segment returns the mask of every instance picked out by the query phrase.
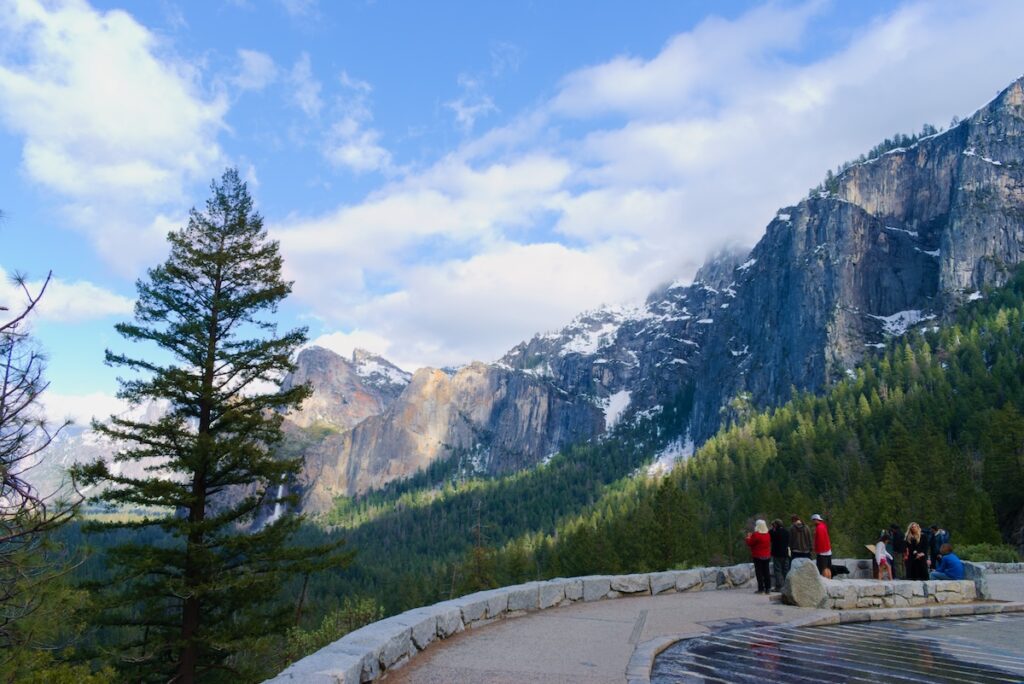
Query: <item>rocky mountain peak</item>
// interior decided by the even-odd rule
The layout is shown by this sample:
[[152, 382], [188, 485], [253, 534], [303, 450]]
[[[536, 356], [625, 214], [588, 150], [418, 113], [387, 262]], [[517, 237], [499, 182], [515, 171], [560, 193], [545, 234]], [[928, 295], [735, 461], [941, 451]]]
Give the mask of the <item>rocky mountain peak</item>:
[[282, 388], [287, 389], [299, 384], [309, 384], [313, 391], [299, 410], [289, 414], [288, 420], [301, 428], [321, 425], [341, 431], [350, 429], [369, 416], [380, 414], [394, 401], [408, 383], [410, 375], [386, 360], [363, 350], [355, 350], [351, 361], [323, 347], [309, 346], [297, 355], [295, 371], [284, 378]]

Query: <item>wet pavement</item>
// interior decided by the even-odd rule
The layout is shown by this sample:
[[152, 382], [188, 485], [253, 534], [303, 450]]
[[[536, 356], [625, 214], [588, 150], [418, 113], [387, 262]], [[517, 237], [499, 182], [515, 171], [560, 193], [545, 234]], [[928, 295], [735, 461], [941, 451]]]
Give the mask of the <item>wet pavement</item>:
[[724, 626], [711, 634], [679, 641], [655, 658], [651, 684], [711, 682], [942, 682], [999, 683], [1024, 681], [1024, 614], [1000, 614], [996, 615], [850, 624], [802, 628], [753, 623]]

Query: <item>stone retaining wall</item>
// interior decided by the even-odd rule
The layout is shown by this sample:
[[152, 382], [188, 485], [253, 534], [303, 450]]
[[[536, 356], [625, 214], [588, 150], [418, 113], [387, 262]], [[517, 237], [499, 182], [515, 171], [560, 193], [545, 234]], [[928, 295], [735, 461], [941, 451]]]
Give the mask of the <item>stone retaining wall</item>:
[[827, 583], [825, 603], [819, 607], [840, 610], [867, 608], [909, 607], [929, 604], [964, 603], [977, 600], [974, 580], [948, 581], [883, 581], [853, 579], [855, 580], [834, 580]]
[[365, 626], [293, 664], [267, 683], [306, 682], [313, 684], [357, 684], [377, 680], [389, 670], [399, 667], [434, 641], [500, 620], [579, 601], [593, 601], [629, 596], [731, 589], [747, 586], [753, 581], [753, 564], [747, 563], [730, 566], [612, 576], [599, 575], [533, 582], [481, 592], [409, 611]]
[[977, 562], [973, 564], [983, 567], [988, 574], [1001, 574], [1024, 573], [1024, 563], [1019, 562], [1015, 563]]
[[892, 608], [940, 604], [963, 603], [989, 598], [984, 568], [975, 564], [965, 563], [966, 579], [941, 581], [911, 581], [907, 580], [885, 581], [866, 579], [837, 579], [828, 580], [820, 576], [814, 563], [808, 560], [795, 561], [783, 589], [783, 601], [802, 607], [841, 610], [869, 608]]

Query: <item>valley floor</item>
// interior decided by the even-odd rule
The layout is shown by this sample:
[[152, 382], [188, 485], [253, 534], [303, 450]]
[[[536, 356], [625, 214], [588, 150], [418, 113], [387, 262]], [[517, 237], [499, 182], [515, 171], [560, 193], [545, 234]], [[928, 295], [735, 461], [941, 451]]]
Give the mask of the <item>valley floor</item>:
[[[783, 623], [829, 611], [814, 611], [783, 605], [746, 588], [738, 590], [670, 594], [574, 604], [476, 628], [436, 644], [388, 677], [388, 681], [403, 684], [448, 684], [465, 683], [494, 684], [544, 683], [563, 684], [622, 684], [635, 645], [665, 635], [698, 635], [746, 623]], [[989, 582], [995, 600], [1024, 601], [1024, 575], [990, 575]]]

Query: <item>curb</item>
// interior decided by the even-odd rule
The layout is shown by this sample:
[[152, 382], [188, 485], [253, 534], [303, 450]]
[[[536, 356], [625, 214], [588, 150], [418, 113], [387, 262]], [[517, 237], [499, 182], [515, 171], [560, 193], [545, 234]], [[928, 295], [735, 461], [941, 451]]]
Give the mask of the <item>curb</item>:
[[[973, 615], [983, 615], [1024, 612], [1024, 602], [988, 602], [984, 603], [908, 607], [898, 608], [881, 608], [834, 611], [824, 615], [810, 615], [777, 625], [781, 627], [800, 628], [810, 628], [819, 626], [879, 621], [893, 621]], [[708, 634], [708, 632], [691, 632], [662, 636], [641, 643], [636, 646], [625, 673], [627, 684], [649, 684], [655, 658], [667, 648], [680, 641]]]

